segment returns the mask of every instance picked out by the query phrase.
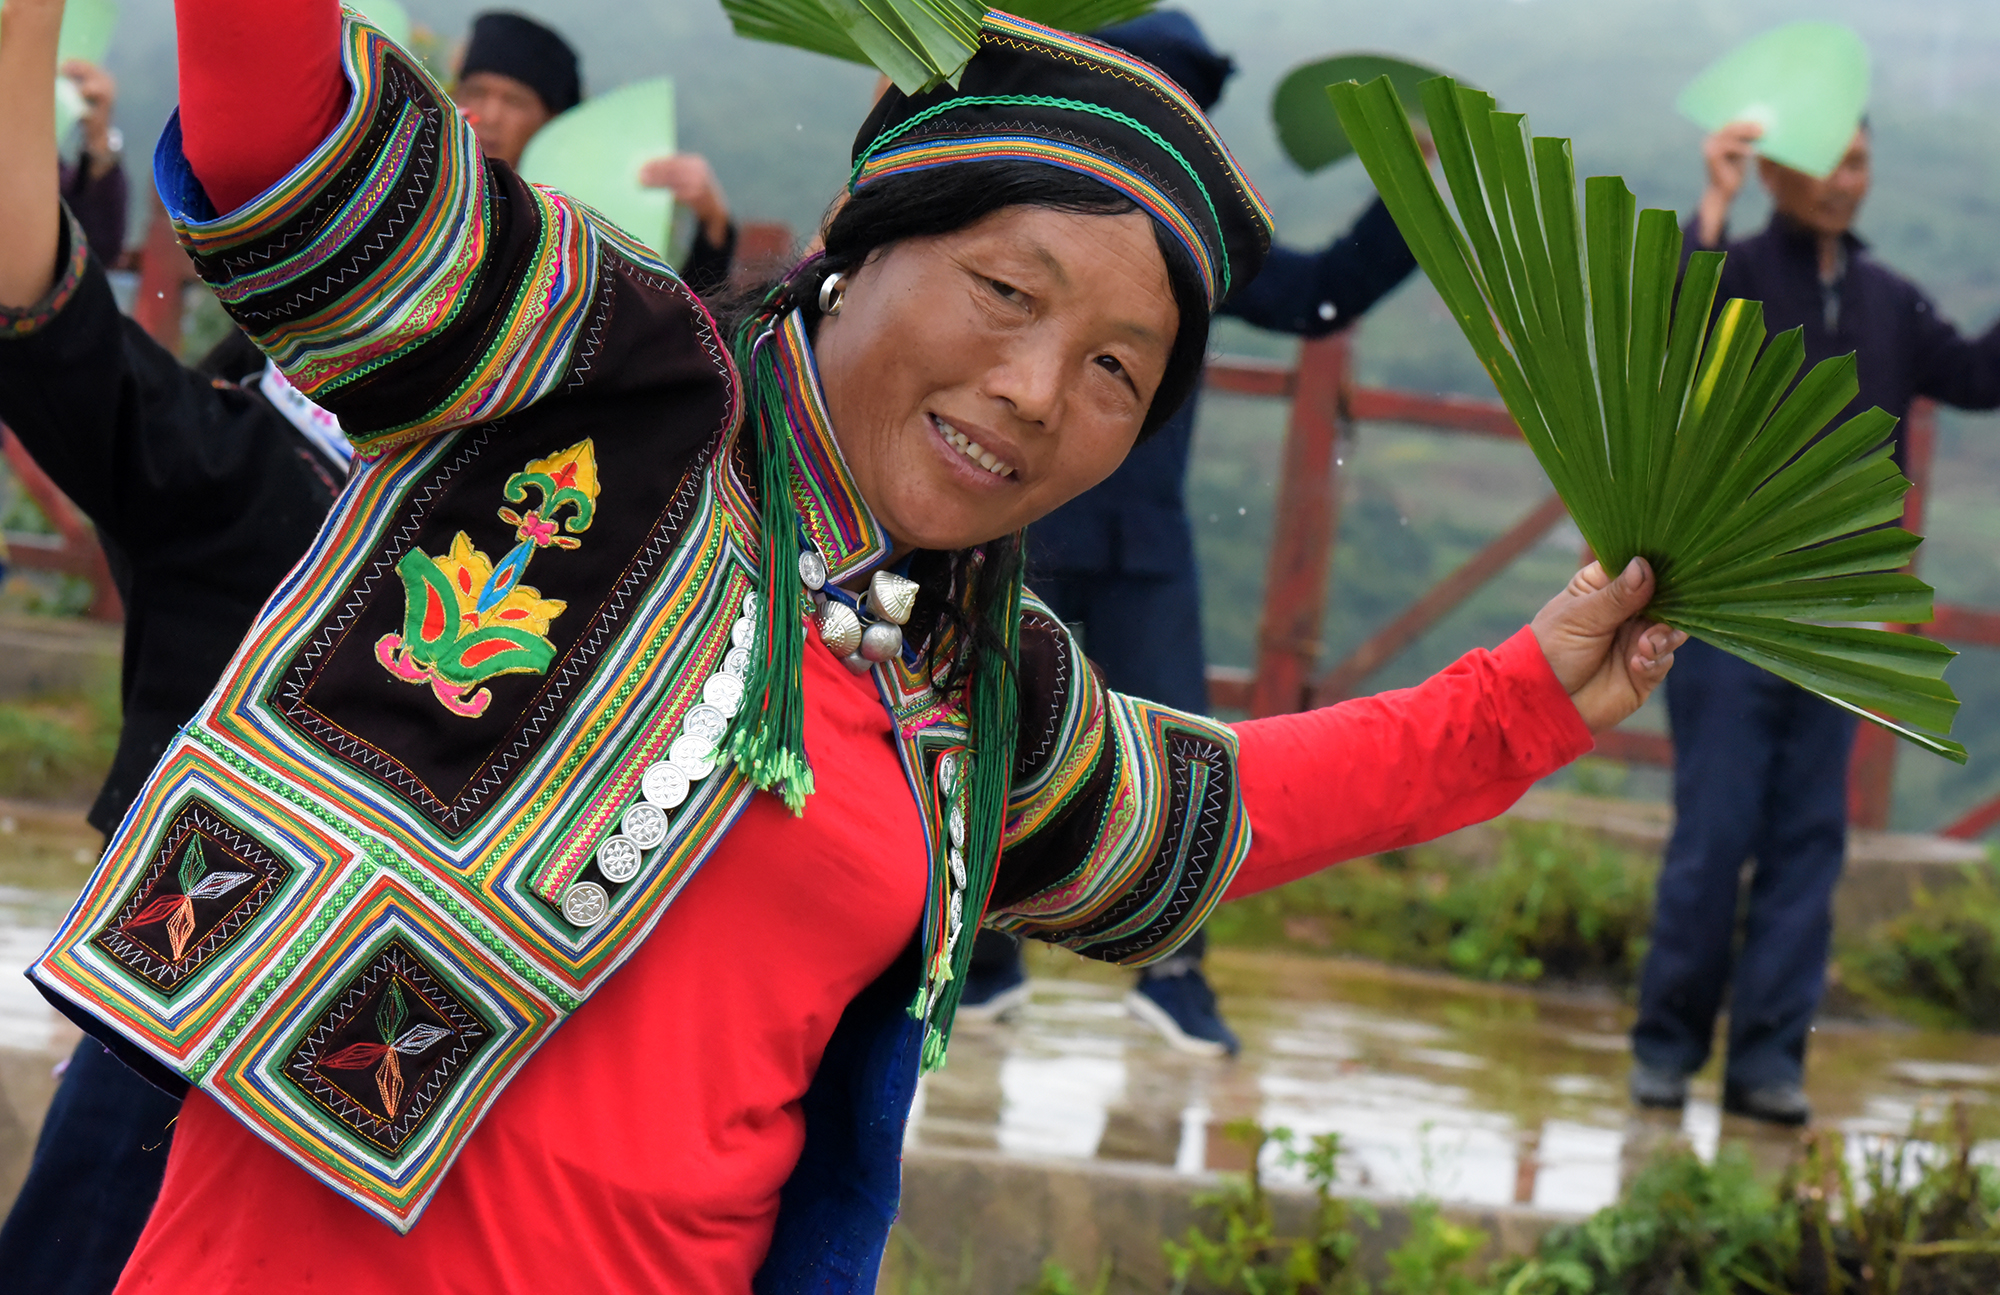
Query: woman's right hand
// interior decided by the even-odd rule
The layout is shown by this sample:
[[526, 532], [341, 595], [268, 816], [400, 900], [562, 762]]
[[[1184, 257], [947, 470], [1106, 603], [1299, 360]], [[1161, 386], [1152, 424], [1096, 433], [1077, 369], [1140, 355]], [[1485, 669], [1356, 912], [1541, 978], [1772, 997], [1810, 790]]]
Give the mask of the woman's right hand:
[[1734, 122], [1712, 133], [1704, 142], [1703, 153], [1707, 174], [1707, 184], [1698, 210], [1700, 243], [1705, 247], [1717, 247], [1726, 226], [1728, 212], [1743, 183], [1750, 159], [1755, 155], [1755, 143], [1763, 133], [1763, 127], [1753, 122]]

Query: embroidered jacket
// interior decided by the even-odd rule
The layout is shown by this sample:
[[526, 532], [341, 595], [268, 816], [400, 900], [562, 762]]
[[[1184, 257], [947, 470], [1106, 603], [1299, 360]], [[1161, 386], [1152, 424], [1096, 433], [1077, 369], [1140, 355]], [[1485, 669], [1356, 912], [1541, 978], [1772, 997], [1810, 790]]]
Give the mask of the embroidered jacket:
[[[715, 765], [755, 629], [757, 512], [730, 446], [741, 403], [738, 382], [706, 310], [654, 255], [584, 209], [485, 160], [443, 92], [376, 30], [350, 19], [343, 52], [354, 95], [339, 128], [285, 179], [242, 209], [217, 217], [186, 166], [171, 122], [155, 163], [159, 186], [199, 274], [298, 388], [337, 415], [359, 454], [358, 471], [311, 551], [269, 601], [215, 694], [168, 751], [33, 977], [59, 1006], [164, 1082], [194, 1084], [327, 1184], [406, 1231], [505, 1081], [646, 935], [752, 794], [738, 771]], [[964, 715], [906, 662], [876, 668], [933, 859], [922, 947], [849, 1008], [807, 1099], [807, 1148], [789, 1185], [760, 1289], [870, 1289], [897, 1193], [895, 1159], [923, 1038], [908, 1004], [963, 927], [979, 920], [1128, 965], [1166, 956], [1204, 920], [1249, 846], [1228, 728], [1105, 691], [1057, 619], [1030, 601], [1023, 618], [1021, 739], [998, 879], [983, 915], [954, 867]], [[799, 334], [803, 519], [837, 576], [881, 560], [887, 543], [846, 480]]]

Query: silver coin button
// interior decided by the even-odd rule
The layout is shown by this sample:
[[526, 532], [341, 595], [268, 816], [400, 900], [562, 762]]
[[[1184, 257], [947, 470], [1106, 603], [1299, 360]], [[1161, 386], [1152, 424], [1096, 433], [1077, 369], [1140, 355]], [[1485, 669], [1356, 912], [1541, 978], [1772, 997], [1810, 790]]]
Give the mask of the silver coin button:
[[751, 656], [748, 648], [734, 647], [726, 653], [721, 668], [723, 673], [740, 680], [746, 680], [751, 668]]
[[704, 700], [726, 717], [733, 717], [741, 708], [746, 686], [741, 679], [729, 673], [717, 673], [706, 680], [703, 690]]
[[937, 778], [939, 789], [948, 794], [955, 790], [958, 772], [958, 757], [956, 753], [948, 753], [941, 757], [937, 769]]
[[738, 618], [732, 625], [731, 640], [735, 647], [747, 650], [754, 645], [758, 626], [754, 618], [747, 616]]
[[621, 827], [622, 833], [642, 850], [651, 850], [664, 842], [668, 832], [668, 816], [662, 808], [649, 802], [642, 801], [629, 807], [622, 816]]
[[950, 810], [947, 821], [948, 832], [952, 845], [962, 849], [965, 841], [966, 823], [963, 809], [955, 803]]
[[593, 882], [584, 881], [572, 884], [564, 894], [561, 904], [562, 916], [572, 925], [584, 928], [595, 926], [603, 920], [609, 910], [609, 896], [603, 887]]
[[650, 766], [642, 777], [641, 790], [646, 802], [662, 810], [671, 810], [686, 801], [691, 789], [690, 779], [682, 769], [670, 763], [660, 762]]
[[685, 734], [700, 738], [712, 745], [719, 743], [728, 726], [728, 717], [716, 706], [704, 703], [692, 707], [684, 717], [682, 727]]
[[642, 848], [626, 835], [614, 835], [600, 845], [596, 857], [597, 869], [609, 882], [622, 883], [631, 880], [640, 870], [642, 859]]
[[802, 582], [808, 590], [819, 591], [824, 587], [829, 573], [826, 561], [817, 550], [809, 548], [801, 552], [798, 564], [798, 570]]
[[668, 759], [671, 764], [677, 767], [691, 780], [698, 780], [705, 777], [713, 770], [715, 748], [714, 743], [700, 738], [692, 734], [684, 733], [673, 741], [669, 749]]
[[954, 847], [949, 851], [948, 858], [950, 871], [955, 887], [962, 890], [967, 885], [967, 874], [963, 854], [959, 848]]
[[744, 593], [741, 602], [741, 615], [748, 618], [754, 618], [758, 615], [759, 601], [758, 595], [754, 590]]

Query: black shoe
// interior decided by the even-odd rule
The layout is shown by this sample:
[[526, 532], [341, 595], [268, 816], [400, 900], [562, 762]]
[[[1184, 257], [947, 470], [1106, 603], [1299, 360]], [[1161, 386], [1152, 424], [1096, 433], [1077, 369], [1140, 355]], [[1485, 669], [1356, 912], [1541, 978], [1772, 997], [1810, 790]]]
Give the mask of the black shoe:
[[1132, 1015], [1154, 1027], [1174, 1048], [1194, 1055], [1211, 1056], [1235, 1055], [1241, 1047], [1238, 1038], [1220, 1018], [1214, 995], [1197, 964], [1164, 974], [1145, 974], [1124, 1001]]
[[1806, 1124], [1811, 1119], [1811, 1107], [1802, 1086], [1795, 1083], [1781, 1083], [1762, 1087], [1748, 1088], [1725, 1084], [1723, 1108], [1726, 1113], [1775, 1124], [1793, 1126]]
[[997, 1020], [1028, 1002], [1032, 993], [1020, 958], [1016, 956], [998, 968], [989, 970], [975, 965], [969, 971], [966, 986], [956, 1013], [957, 1020], [977, 1022]]
[[1634, 1103], [1642, 1107], [1679, 1110], [1685, 1106], [1688, 1094], [1688, 1078], [1686, 1074], [1635, 1061], [1628, 1080], [1629, 1093]]

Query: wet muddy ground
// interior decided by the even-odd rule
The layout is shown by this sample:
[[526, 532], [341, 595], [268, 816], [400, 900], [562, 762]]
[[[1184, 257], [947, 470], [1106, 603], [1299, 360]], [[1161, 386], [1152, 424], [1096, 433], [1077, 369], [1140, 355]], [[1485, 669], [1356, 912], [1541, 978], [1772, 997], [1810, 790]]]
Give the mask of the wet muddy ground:
[[[1721, 1115], [1713, 1071], [1696, 1082], [1696, 1099], [1682, 1116], [1635, 1115], [1624, 1098], [1628, 1010], [1611, 995], [1530, 992], [1332, 959], [1221, 950], [1211, 955], [1210, 974], [1245, 1048], [1238, 1060], [1195, 1059], [1172, 1051], [1121, 1005], [1131, 976], [1051, 949], [1031, 950], [1034, 997], [1009, 1023], [961, 1025], [946, 1069], [924, 1081], [908, 1138], [914, 1146], [986, 1148], [1025, 1158], [1141, 1162], [1192, 1172], [1243, 1167], [1244, 1153], [1222, 1127], [1245, 1116], [1304, 1135], [1337, 1131], [1346, 1150], [1343, 1179], [1381, 1191], [1483, 1205], [1515, 1203], [1562, 1211], [1589, 1211], [1614, 1200], [1621, 1182], [1661, 1141], [1682, 1136], [1709, 1155], [1723, 1138], [1741, 1140], [1775, 1173], [1793, 1152], [1794, 1135]], [[0, 804], [0, 1205], [16, 1191], [59, 1063], [77, 1038], [22, 977], [86, 878], [98, 841], [79, 813]], [[1815, 1035], [1808, 1085], [1823, 1124], [1856, 1133], [1893, 1136], [1958, 1099], [2000, 1110], [2000, 1037], [1828, 1023]]]

